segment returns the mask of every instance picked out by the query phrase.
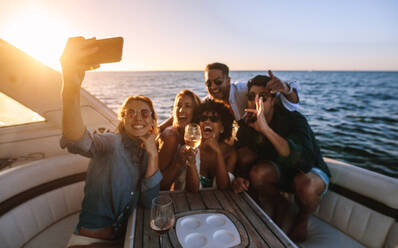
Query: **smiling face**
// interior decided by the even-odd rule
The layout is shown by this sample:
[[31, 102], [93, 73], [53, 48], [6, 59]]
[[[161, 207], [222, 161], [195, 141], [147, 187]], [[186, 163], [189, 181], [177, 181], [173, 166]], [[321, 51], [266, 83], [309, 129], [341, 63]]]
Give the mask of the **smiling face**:
[[124, 111], [123, 119], [122, 120], [124, 125], [124, 129], [126, 133], [129, 137], [139, 137], [144, 135], [150, 132], [153, 128], [153, 123], [152, 112], [149, 104], [143, 101], [137, 100], [133, 100], [128, 103], [125, 107], [123, 111]]
[[174, 111], [173, 116], [174, 117], [173, 122], [173, 126], [184, 129], [186, 125], [192, 121], [193, 114], [194, 110], [194, 103], [192, 97], [185, 95], [180, 95], [176, 100], [174, 107]]
[[206, 111], [201, 114], [199, 121], [202, 133], [202, 139], [206, 140], [207, 139], [214, 137], [218, 140], [220, 133], [224, 131], [224, 130], [220, 117], [217, 112], [212, 112]]
[[218, 69], [211, 69], [207, 71], [205, 71], [205, 81], [207, 88], [209, 94], [215, 99], [222, 100], [220, 101], [228, 102], [230, 87], [230, 78], [226, 75], [224, 75], [222, 71]]

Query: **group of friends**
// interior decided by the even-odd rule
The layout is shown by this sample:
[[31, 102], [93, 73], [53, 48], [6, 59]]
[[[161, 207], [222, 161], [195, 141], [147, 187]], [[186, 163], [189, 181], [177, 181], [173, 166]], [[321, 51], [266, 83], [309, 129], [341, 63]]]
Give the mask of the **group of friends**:
[[[178, 93], [175, 98], [172, 117], [158, 126], [156, 113], [151, 99], [144, 96], [132, 96], [127, 98], [122, 105], [119, 114], [120, 122], [115, 133], [94, 134], [89, 132], [85, 126], [80, 108], [80, 91], [85, 71], [100, 65], [88, 65], [83, 62], [85, 58], [95, 53], [97, 48], [90, 46], [90, 40], [84, 43], [74, 42], [69, 40], [61, 58], [63, 85], [62, 92], [63, 114], [63, 135], [60, 142], [62, 148], [67, 148], [69, 152], [78, 154], [91, 158], [87, 173], [81, 212], [77, 226], [69, 242], [68, 247], [119, 247], [129, 216], [139, 203], [148, 208], [160, 190], [184, 190], [196, 192], [202, 188], [212, 187], [237, 193], [246, 191], [261, 204], [262, 200], [273, 204], [269, 214], [279, 225], [289, 203], [281, 192], [286, 192], [294, 194], [299, 211], [288, 233], [289, 238], [298, 243], [306, 239], [308, 218], [316, 209], [323, 195], [327, 192], [330, 174], [311, 129], [305, 117], [297, 111], [299, 107], [299, 98], [297, 86], [293, 83], [283, 82], [270, 71], [265, 75], [258, 75], [246, 82], [231, 83], [228, 65], [220, 63], [214, 63], [207, 65], [204, 71], [204, 84], [209, 94], [203, 101], [192, 91], [185, 89]], [[184, 139], [185, 126], [192, 122], [200, 125], [202, 136], [201, 143], [198, 149], [193, 149], [185, 144]]]

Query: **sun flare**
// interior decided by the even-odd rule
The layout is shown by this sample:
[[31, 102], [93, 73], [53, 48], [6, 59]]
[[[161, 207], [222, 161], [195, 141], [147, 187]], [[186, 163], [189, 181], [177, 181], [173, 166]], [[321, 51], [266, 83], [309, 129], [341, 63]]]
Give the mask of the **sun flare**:
[[65, 24], [58, 19], [52, 17], [44, 11], [31, 9], [29, 12], [26, 12], [15, 15], [9, 21], [3, 33], [1, 38], [35, 58], [41, 62], [57, 70], [60, 69], [59, 59], [68, 36], [68, 30]]

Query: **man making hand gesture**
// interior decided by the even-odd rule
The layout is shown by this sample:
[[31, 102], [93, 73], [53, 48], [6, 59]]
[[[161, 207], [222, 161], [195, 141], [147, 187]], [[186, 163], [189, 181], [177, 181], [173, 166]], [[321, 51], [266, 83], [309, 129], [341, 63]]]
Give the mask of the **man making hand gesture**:
[[232, 185], [234, 192], [238, 193], [244, 191], [253, 190], [254, 194], [262, 197], [275, 204], [272, 216], [278, 224], [278, 216], [283, 208], [281, 206], [284, 201], [281, 192], [291, 192], [295, 194], [295, 198], [300, 210], [291, 229], [288, 234], [291, 239], [297, 243], [306, 240], [308, 216], [316, 210], [321, 198], [328, 188], [330, 173], [324, 161], [311, 129], [305, 117], [296, 111], [289, 111], [282, 107], [280, 98], [276, 97], [275, 92], [285, 90], [274, 86], [279, 85], [271, 72], [269, 72], [270, 77], [259, 75], [250, 80], [247, 85], [248, 91], [248, 109], [242, 119], [238, 122], [239, 126], [236, 145], [238, 152], [239, 161], [237, 171], [237, 177]]

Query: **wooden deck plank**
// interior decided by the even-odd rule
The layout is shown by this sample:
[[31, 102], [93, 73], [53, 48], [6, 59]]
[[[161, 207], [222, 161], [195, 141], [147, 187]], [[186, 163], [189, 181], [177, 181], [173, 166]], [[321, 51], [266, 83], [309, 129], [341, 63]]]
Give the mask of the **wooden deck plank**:
[[[196, 213], [213, 211], [223, 213], [231, 219], [241, 234], [241, 243], [239, 247], [290, 247], [296, 247], [262, 210], [247, 194], [235, 194], [230, 191], [210, 190], [206, 190], [198, 193], [161, 191], [161, 195], [167, 194], [172, 198], [175, 212], [177, 217]], [[175, 226], [165, 234], [160, 235], [150, 228], [150, 209], [146, 209], [141, 206], [138, 206], [135, 227], [134, 247], [175, 248], [181, 248], [175, 232]]]
[[150, 214], [151, 210], [145, 208], [144, 211], [144, 215], [143, 213], [144, 218], [143, 229], [144, 229], [143, 246], [141, 247], [146, 247], [157, 248], [160, 246], [159, 241], [159, 234], [154, 231], [150, 228]]
[[[169, 233], [168, 231], [161, 235], [160, 240], [160, 247], [165, 248], [171, 248], [173, 247], [170, 239]], [[162, 195], [165, 194], [169, 196], [173, 201], [174, 209], [174, 213], [175, 211], [175, 204], [170, 191], [165, 191], [167, 192], [162, 192]], [[174, 225], [172, 228], [173, 228], [176, 226]]]
[[169, 194], [171, 197], [172, 198], [175, 211], [176, 214], [182, 212], [188, 211], [190, 210], [188, 202], [186, 197], [185, 192], [170, 192], [170, 194]]
[[257, 247], [259, 248], [270, 247], [254, 229], [251, 224], [247, 219], [245, 215], [241, 211], [237, 205], [233, 202], [226, 196], [227, 192], [220, 191], [216, 191], [215, 194], [220, 203], [225, 210], [230, 212], [236, 216], [237, 218], [242, 224], [247, 232], [247, 233], [249, 237], [249, 243], [248, 247]]
[[144, 210], [142, 207], [138, 207], [137, 210], [136, 221], [135, 225], [136, 225], [135, 229], [134, 240], [134, 247], [143, 247], [143, 235], [144, 225], [143, 227], [144, 213], [143, 215]]
[[213, 190], [202, 190], [204, 191], [200, 191], [201, 196], [204, 204], [207, 209], [222, 209], [222, 207], [216, 197]]
[[199, 193], [186, 192], [186, 196], [191, 210], [201, 210], [206, 209], [206, 208], [202, 200], [202, 198]]
[[168, 233], [167, 231], [166, 233], [162, 234], [160, 240], [160, 241], [161, 246], [159, 247], [166, 248], [172, 248], [173, 246], [171, 244]]
[[232, 201], [236, 203], [256, 231], [269, 246], [277, 248], [278, 247], [285, 247], [285, 246], [281, 240], [275, 236], [275, 235], [269, 228], [257, 214], [252, 207], [250, 207], [248, 202], [241, 197], [245, 194], [243, 193], [239, 194], [239, 195], [234, 193], [230, 191], [230, 192], [227, 193], [229, 197], [231, 197]]
[[242, 193], [242, 199], [250, 205], [250, 206], [256, 214], [257, 218], [261, 219], [261, 221], [267, 225], [268, 229], [272, 232], [274, 236], [277, 236], [279, 240], [283, 243], [285, 247], [296, 247], [288, 238], [286, 234], [276, 225], [268, 215], [266, 215], [264, 211], [257, 204], [248, 194], [244, 193], [243, 195]]

